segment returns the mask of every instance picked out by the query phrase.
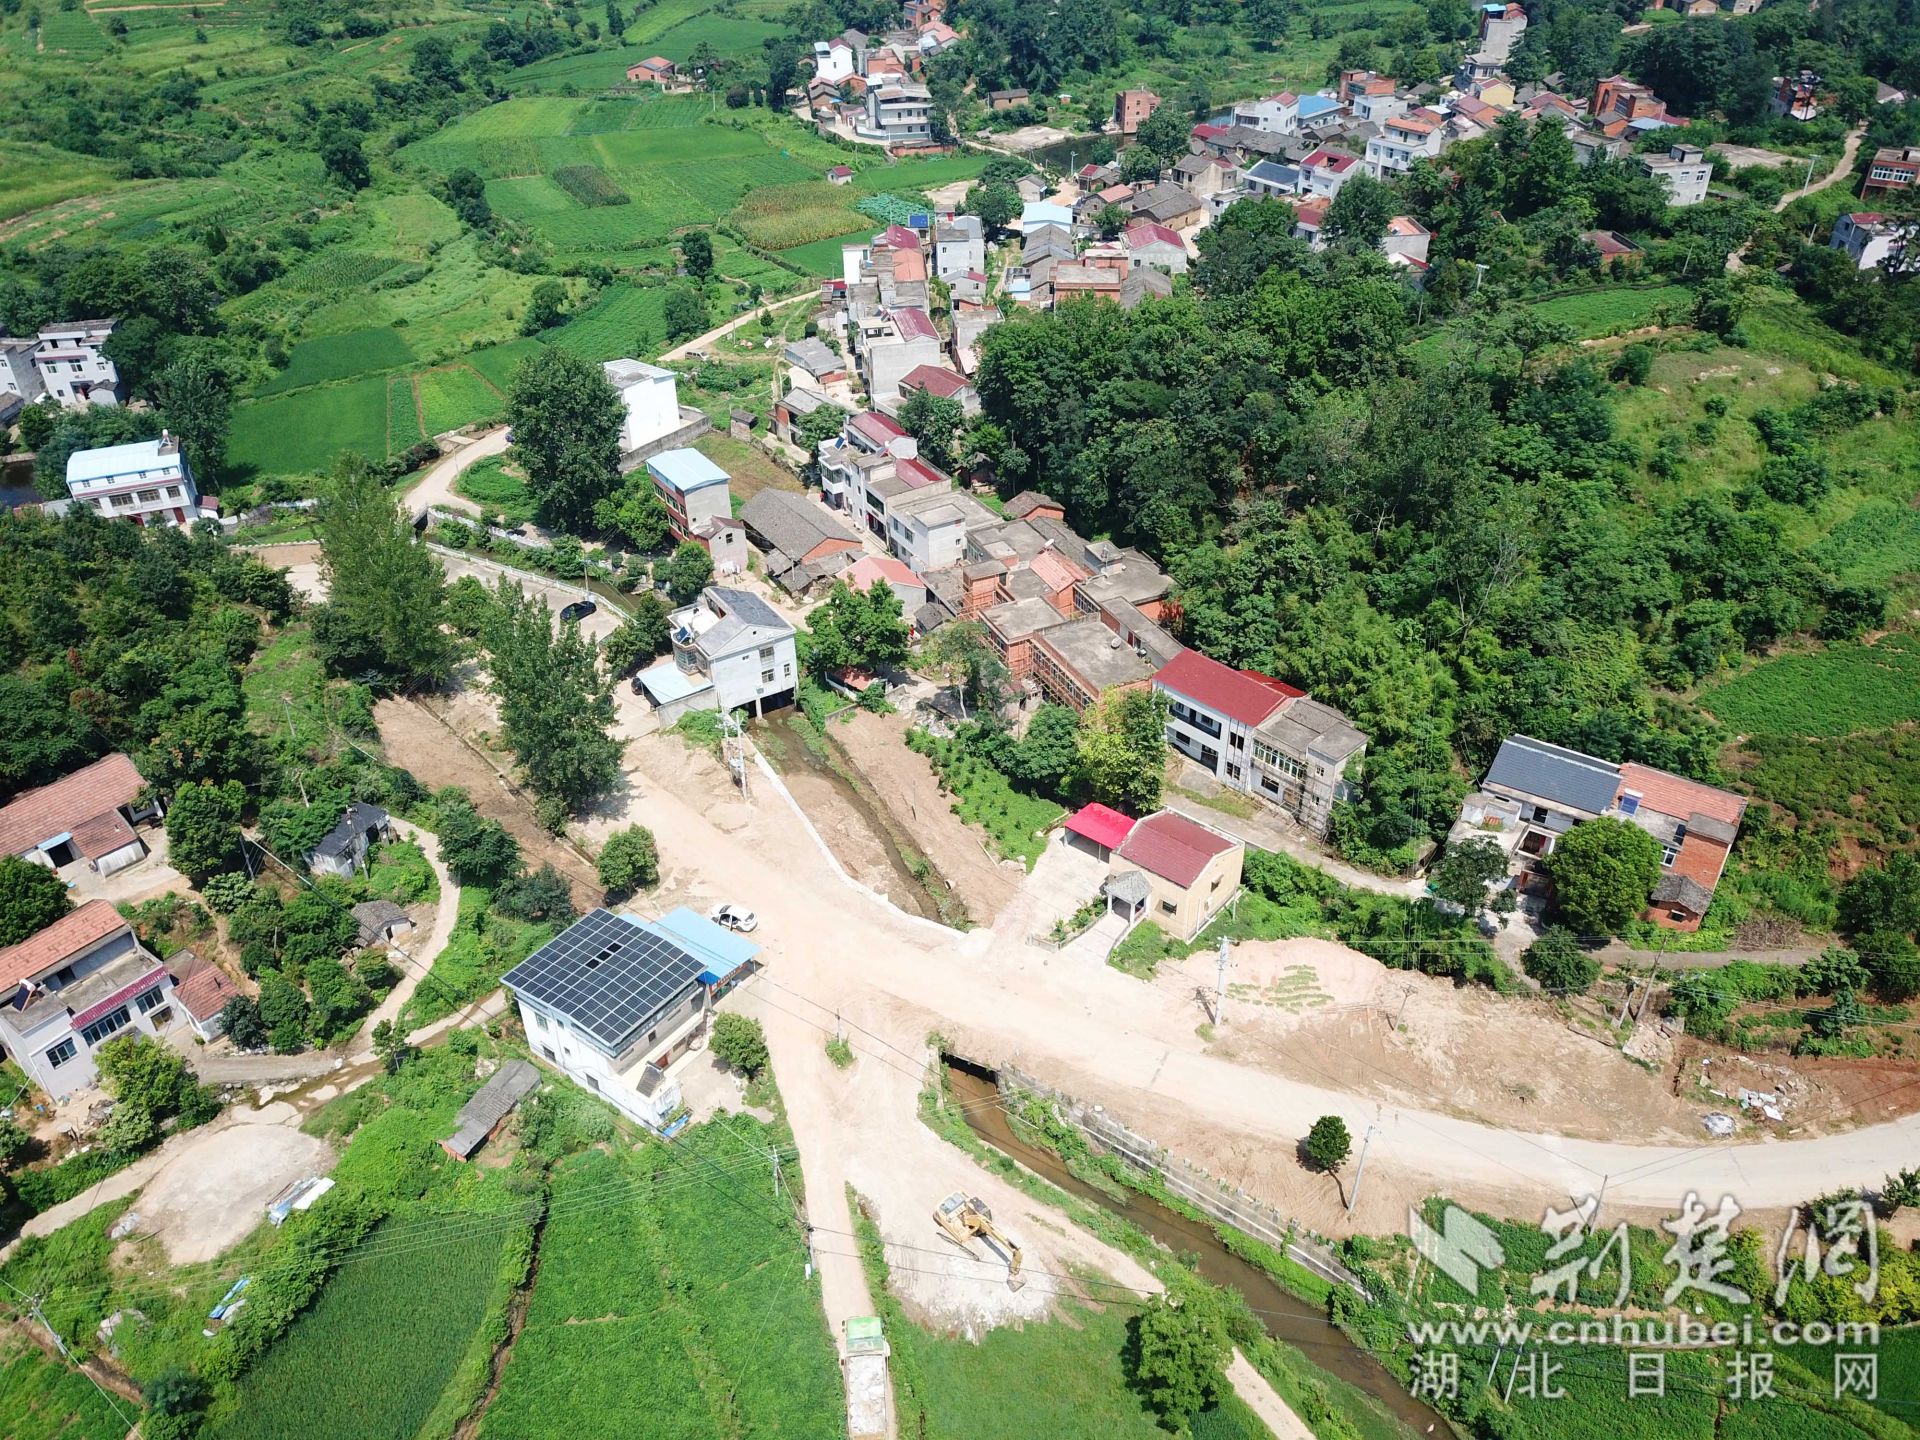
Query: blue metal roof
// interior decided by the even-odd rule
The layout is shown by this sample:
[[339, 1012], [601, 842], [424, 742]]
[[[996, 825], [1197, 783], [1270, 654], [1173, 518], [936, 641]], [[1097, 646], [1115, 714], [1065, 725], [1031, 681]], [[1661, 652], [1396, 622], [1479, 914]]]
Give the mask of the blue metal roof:
[[758, 956], [761, 947], [742, 936], [717, 924], [688, 907], [679, 907], [659, 917], [656, 927], [709, 963], [699, 978], [706, 984], [719, 984]]
[[1297, 114], [1303, 119], [1329, 112], [1339, 108], [1339, 102], [1332, 97], [1316, 94], [1311, 94], [1300, 97]]
[[1550, 801], [1570, 809], [1599, 814], [1611, 807], [1620, 783], [1617, 765], [1579, 752], [1521, 735], [1505, 739], [1486, 777], [1486, 783]]
[[724, 470], [697, 450], [683, 448], [667, 451], [646, 460], [647, 469], [662, 482], [683, 494], [714, 483], [726, 484], [730, 478]]

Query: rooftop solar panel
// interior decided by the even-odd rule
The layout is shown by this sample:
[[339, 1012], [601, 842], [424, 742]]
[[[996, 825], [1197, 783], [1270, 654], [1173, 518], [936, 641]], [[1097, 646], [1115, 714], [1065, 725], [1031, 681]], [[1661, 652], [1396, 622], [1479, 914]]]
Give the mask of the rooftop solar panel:
[[589, 913], [508, 972], [503, 982], [518, 994], [557, 1013], [612, 1052], [646, 1020], [672, 1004], [698, 977], [709, 962], [655, 931], [603, 908]]

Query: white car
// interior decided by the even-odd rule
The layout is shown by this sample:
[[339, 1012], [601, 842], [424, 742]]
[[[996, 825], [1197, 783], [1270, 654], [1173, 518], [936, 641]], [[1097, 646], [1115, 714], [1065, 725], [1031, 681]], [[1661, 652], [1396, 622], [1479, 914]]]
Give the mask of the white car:
[[749, 933], [757, 928], [758, 920], [754, 912], [732, 904], [721, 904], [710, 911], [707, 918], [713, 923], [740, 933]]

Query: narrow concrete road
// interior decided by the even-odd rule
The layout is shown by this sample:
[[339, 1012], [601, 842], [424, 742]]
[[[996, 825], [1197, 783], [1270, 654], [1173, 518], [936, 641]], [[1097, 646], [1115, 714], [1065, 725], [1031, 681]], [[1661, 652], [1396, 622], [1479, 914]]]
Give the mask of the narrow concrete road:
[[1835, 167], [1819, 179], [1785, 194], [1773, 207], [1774, 213], [1782, 213], [1795, 201], [1828, 188], [1849, 176], [1861, 145], [1865, 132], [1865, 123], [1861, 122], [1845, 136], [1842, 155]]
[[663, 364], [682, 359], [694, 352], [756, 320], [761, 310], [779, 310], [818, 296], [818, 287], [791, 296], [765, 302], [733, 320], [664, 352], [659, 358], [659, 363]]
[[481, 434], [435, 464], [419, 483], [406, 492], [405, 499], [417, 518], [433, 506], [438, 505], [479, 515], [479, 507], [454, 493], [453, 486], [458, 477], [481, 460], [504, 453], [508, 447], [507, 427], [502, 425]]

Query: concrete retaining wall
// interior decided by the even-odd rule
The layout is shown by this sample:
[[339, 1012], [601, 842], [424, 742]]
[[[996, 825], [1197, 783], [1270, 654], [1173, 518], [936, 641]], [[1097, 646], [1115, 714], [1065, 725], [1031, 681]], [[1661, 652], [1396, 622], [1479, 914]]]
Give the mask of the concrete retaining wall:
[[1099, 1151], [1115, 1155], [1133, 1168], [1157, 1177], [1167, 1191], [1214, 1220], [1266, 1243], [1325, 1280], [1368, 1294], [1355, 1276], [1338, 1261], [1326, 1239], [1302, 1231], [1295, 1222], [1267, 1204], [1216, 1178], [1107, 1114], [1103, 1108], [1075, 1099], [1007, 1066], [998, 1071], [1002, 1093], [1016, 1091], [1044, 1096], [1052, 1102], [1057, 1114], [1080, 1130]]

